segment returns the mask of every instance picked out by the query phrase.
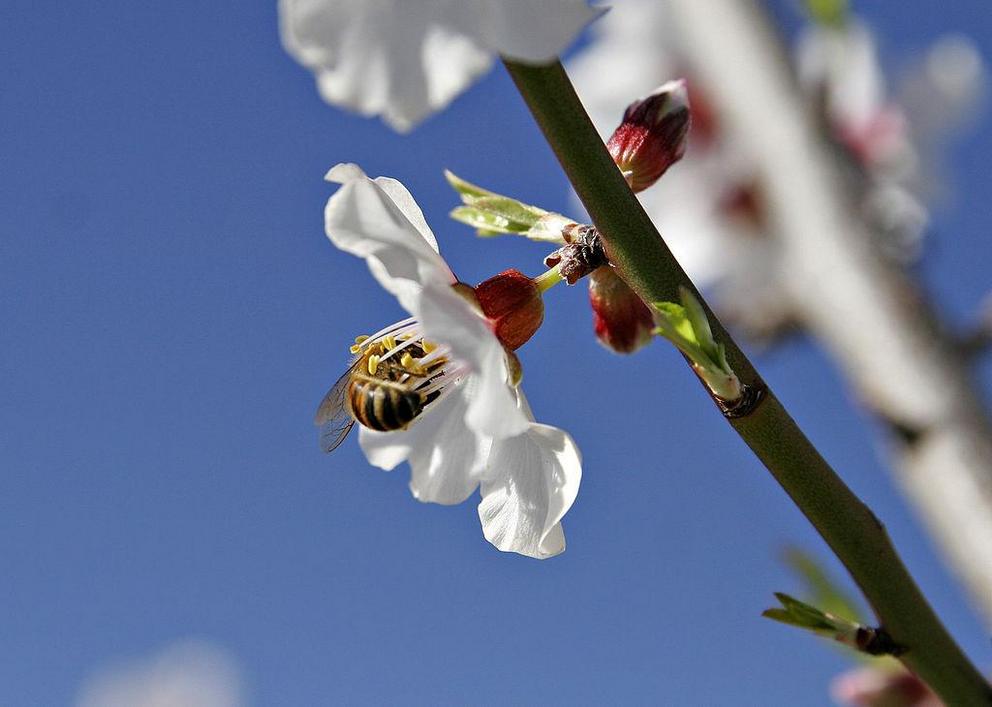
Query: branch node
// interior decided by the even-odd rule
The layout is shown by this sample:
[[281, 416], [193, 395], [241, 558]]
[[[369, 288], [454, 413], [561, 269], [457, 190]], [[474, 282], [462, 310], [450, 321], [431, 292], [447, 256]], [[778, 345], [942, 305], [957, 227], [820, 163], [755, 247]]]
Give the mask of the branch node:
[[712, 397], [723, 415], [729, 419], [737, 419], [747, 417], [755, 411], [766, 395], [767, 389], [762, 381], [759, 385], [741, 384], [741, 395], [736, 400], [730, 401], [721, 398], [711, 393]]
[[857, 648], [861, 651], [874, 656], [889, 655], [897, 657], [906, 653], [908, 649], [896, 643], [883, 627], [860, 627], [857, 631], [856, 638]]
[[599, 232], [595, 227], [587, 225], [572, 224], [561, 231], [567, 243], [544, 259], [547, 267], [559, 266], [559, 272], [569, 285], [572, 285], [601, 266], [608, 263]]

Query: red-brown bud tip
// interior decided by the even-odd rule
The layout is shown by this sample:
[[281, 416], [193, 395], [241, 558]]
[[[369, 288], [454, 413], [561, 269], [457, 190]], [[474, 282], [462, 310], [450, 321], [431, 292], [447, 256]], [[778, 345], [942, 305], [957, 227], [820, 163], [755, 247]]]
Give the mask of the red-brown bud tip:
[[607, 143], [608, 150], [633, 190], [638, 193], [654, 184], [670, 166], [682, 158], [686, 148], [690, 121], [689, 101], [685, 81], [680, 79], [666, 83], [649, 95], [630, 104], [624, 114], [622, 122]]
[[654, 324], [652, 313], [639, 297], [615, 274], [610, 266], [601, 266], [590, 275], [590, 302], [593, 312], [593, 319], [596, 336], [603, 345], [617, 353], [627, 354], [632, 353], [650, 341]]
[[491, 323], [497, 337], [506, 348], [515, 350], [528, 341], [542, 324], [544, 313], [544, 306], [540, 291], [534, 281], [516, 270], [507, 270], [479, 284], [475, 289], [478, 300], [484, 314]]

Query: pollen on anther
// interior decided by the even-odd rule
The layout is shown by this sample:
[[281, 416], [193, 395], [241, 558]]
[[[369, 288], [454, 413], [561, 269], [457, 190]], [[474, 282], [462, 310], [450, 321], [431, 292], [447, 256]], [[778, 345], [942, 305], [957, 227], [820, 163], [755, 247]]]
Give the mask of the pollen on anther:
[[425, 354], [429, 354], [437, 348], [437, 345], [425, 339], [421, 341], [420, 345], [423, 350]]
[[386, 335], [381, 339], [381, 344], [384, 350], [390, 351], [396, 347], [396, 343], [394, 335]]
[[416, 366], [416, 363], [412, 355], [408, 352], [404, 352], [400, 358], [400, 363], [404, 368], [413, 370]]
[[381, 357], [377, 354], [373, 354], [369, 356], [367, 364], [367, 369], [369, 374], [374, 376], [377, 370]]
[[351, 354], [355, 354], [359, 353], [362, 349], [363, 348], [361, 344], [352, 344], [349, 349]]

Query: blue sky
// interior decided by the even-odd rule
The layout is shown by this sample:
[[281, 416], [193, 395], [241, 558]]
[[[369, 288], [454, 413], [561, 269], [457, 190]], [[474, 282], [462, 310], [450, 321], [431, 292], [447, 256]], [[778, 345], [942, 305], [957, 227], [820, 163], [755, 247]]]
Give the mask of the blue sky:
[[[536, 275], [545, 251], [532, 243], [479, 239], [445, 216], [455, 202], [441, 169], [554, 210], [572, 210], [564, 178], [503, 71], [498, 70], [409, 137], [321, 104], [309, 76], [279, 47], [274, 2], [74, 3], [8, 0], [0, 6], [0, 332], [0, 559], [0, 704], [70, 704], [84, 679], [108, 663], [145, 656], [191, 636], [221, 647], [239, 664], [249, 705], [496, 703], [828, 704], [826, 683], [848, 664], [830, 647], [759, 617], [775, 592], [798, 589], [778, 558], [787, 543], [826, 555], [813, 531], [719, 416], [673, 349], [659, 343], [629, 359], [611, 356], [593, 341], [584, 287], [550, 291], [546, 326], [521, 352], [528, 396], [538, 418], [570, 431], [584, 453], [583, 488], [565, 523], [568, 551], [545, 563], [499, 553], [482, 539], [473, 502], [451, 508], [421, 505], [408, 495], [406, 470], [384, 473], [369, 467], [352, 439], [329, 457], [320, 454], [310, 420], [319, 398], [345, 368], [350, 338], [402, 317], [396, 302], [375, 288], [363, 264], [332, 249], [321, 231], [327, 167], [344, 160], [404, 181], [421, 205], [460, 279], [473, 283], [509, 266]], [[822, 353], [805, 342], [795, 342], [756, 358], [763, 373], [827, 458], [881, 517], [933, 604], [981, 666], [992, 666], [989, 638], [892, 487], [867, 421]], [[955, 207], [938, 212], [922, 275], [955, 322], [964, 322], [989, 287], [992, 136], [987, 117], [951, 154]], [[862, 4], [893, 66], [946, 31], [967, 31], [992, 58], [992, 23], [985, 2], [920, 2]], [[985, 362], [982, 385], [992, 390], [992, 368]]]

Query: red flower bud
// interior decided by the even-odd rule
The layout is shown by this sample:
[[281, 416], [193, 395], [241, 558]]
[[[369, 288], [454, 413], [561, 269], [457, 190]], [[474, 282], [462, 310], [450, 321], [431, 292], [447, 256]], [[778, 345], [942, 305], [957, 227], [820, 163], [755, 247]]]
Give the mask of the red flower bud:
[[484, 315], [491, 323], [498, 339], [510, 350], [515, 350], [528, 341], [542, 324], [544, 313], [544, 306], [540, 290], [533, 280], [516, 270], [507, 270], [481, 283], [474, 289]]
[[622, 122], [607, 143], [608, 150], [630, 185], [633, 191], [639, 192], [653, 185], [671, 165], [681, 159], [685, 151], [690, 123], [690, 114], [686, 86], [683, 80], [669, 81], [649, 95], [631, 104], [625, 111]]
[[589, 290], [596, 336], [603, 345], [615, 352], [627, 354], [632, 353], [650, 341], [655, 323], [650, 310], [622, 279], [615, 274], [610, 266], [601, 266], [590, 275], [590, 285]]

